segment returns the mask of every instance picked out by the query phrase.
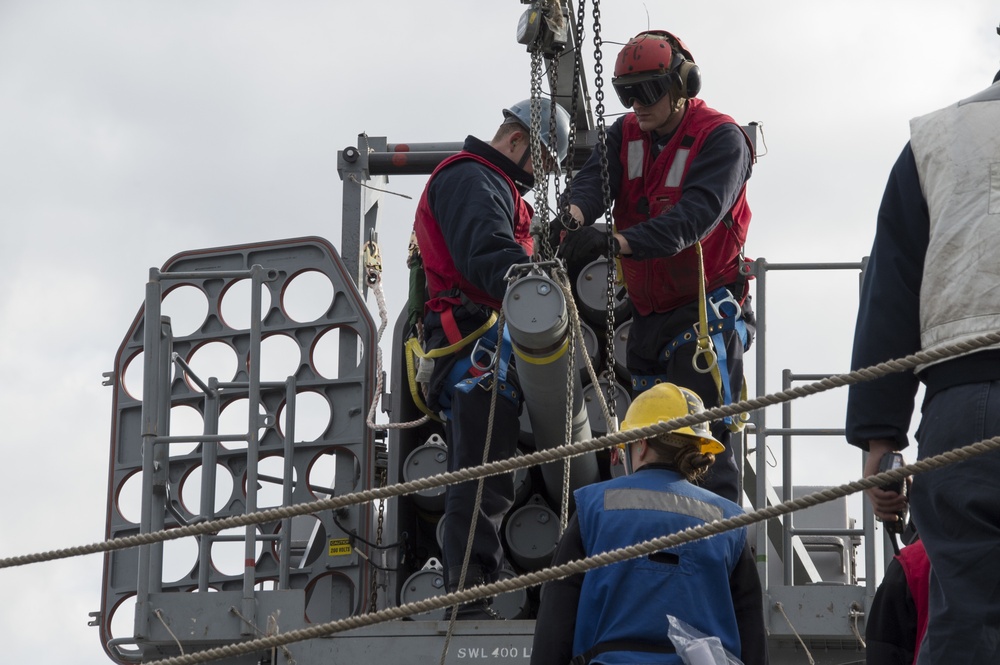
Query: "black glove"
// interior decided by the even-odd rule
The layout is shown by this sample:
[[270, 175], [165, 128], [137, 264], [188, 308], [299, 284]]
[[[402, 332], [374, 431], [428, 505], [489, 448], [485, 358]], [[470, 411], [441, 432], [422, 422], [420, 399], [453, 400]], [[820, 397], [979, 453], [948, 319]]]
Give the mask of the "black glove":
[[567, 212], [562, 212], [555, 216], [549, 223], [549, 233], [548, 238], [550, 246], [554, 249], [560, 245], [562, 230], [575, 229], [580, 226], [579, 222]]
[[607, 250], [607, 240], [605, 232], [592, 226], [588, 226], [568, 233], [560, 248], [560, 252], [570, 270], [582, 267], [605, 255]]

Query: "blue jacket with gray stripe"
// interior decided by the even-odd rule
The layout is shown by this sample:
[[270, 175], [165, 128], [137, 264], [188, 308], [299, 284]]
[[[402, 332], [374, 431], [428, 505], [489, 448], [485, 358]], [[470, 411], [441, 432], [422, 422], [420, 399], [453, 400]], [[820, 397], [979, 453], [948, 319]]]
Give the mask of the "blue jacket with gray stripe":
[[[682, 663], [678, 655], [648, 650], [657, 645], [669, 647], [667, 615], [672, 615], [702, 632], [719, 637], [725, 647], [748, 665], [767, 663], [766, 634], [764, 628], [760, 583], [746, 539], [746, 530], [741, 528], [645, 556], [592, 570], [544, 585], [537, 621], [531, 663], [563, 663], [599, 645], [640, 643], [646, 650], [611, 650], [595, 656], [593, 663]], [[641, 542], [743, 513], [740, 506], [688, 482], [672, 468], [656, 464], [643, 466], [634, 474], [580, 488], [575, 494], [577, 510], [561, 540], [553, 561], [554, 565]]]

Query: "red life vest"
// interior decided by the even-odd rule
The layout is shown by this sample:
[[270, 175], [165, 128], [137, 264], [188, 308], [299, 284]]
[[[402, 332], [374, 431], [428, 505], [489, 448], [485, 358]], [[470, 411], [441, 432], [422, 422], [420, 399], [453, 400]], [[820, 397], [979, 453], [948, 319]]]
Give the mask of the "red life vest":
[[922, 541], [918, 540], [903, 548], [895, 558], [900, 562], [915, 605], [917, 623], [916, 630], [916, 642], [914, 648], [914, 664], [916, 663], [920, 645], [928, 625], [928, 608], [930, 564]]
[[[623, 166], [621, 185], [613, 210], [617, 230], [622, 231], [670, 210], [681, 198], [684, 181], [692, 163], [712, 130], [725, 123], [737, 124], [732, 118], [709, 107], [700, 99], [689, 99], [685, 116], [673, 136], [655, 160], [651, 159], [651, 135], [641, 130], [635, 115], [630, 113], [624, 117], [620, 159]], [[694, 247], [689, 247], [674, 256], [643, 260], [622, 257], [622, 267], [631, 302], [640, 316], [654, 312], [667, 312], [696, 299], [699, 293], [697, 254]], [[742, 251], [751, 217], [744, 185], [735, 204], [711, 232], [701, 240], [707, 291], [735, 282], [739, 274], [739, 257]]]
[[[501, 309], [501, 302], [473, 284], [459, 272], [449, 252], [440, 228], [427, 200], [429, 185], [437, 173], [450, 164], [463, 159], [474, 159], [499, 173], [510, 186], [515, 205], [515, 216], [512, 229], [515, 241], [523, 247], [528, 254], [532, 255], [533, 243], [529, 228], [533, 212], [531, 207], [522, 197], [515, 184], [502, 170], [485, 158], [466, 151], [462, 151], [442, 161], [434, 171], [418, 203], [415, 216], [414, 229], [423, 262], [428, 292], [431, 296], [425, 307], [429, 311], [441, 312], [452, 306], [463, 303], [459, 292], [475, 303], [488, 306], [496, 310]], [[462, 196], [461, 191], [454, 195]]]

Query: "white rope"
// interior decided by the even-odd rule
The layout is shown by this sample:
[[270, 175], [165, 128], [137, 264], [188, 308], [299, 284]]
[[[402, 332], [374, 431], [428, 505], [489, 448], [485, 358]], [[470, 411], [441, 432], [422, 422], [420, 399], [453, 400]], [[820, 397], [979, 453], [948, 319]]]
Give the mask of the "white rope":
[[[563, 443], [572, 443], [572, 422], [574, 415], [572, 407], [577, 379], [576, 357], [578, 348], [584, 348], [578, 317], [575, 321], [570, 312], [569, 329], [571, 334], [569, 339], [565, 391], [564, 438]], [[563, 464], [562, 487], [560, 509], [559, 537], [561, 537], [568, 525], [570, 506], [570, 491], [572, 464], [570, 458], [565, 458]], [[564, 269], [560, 267], [553, 271], [552, 279], [557, 283], [564, 295], [564, 302], [573, 304], [567, 306], [567, 310], [575, 309], [575, 304], [571, 295], [567, 296], [568, 277]]]
[[369, 270], [369, 274], [372, 279], [371, 284], [376, 297], [380, 319], [376, 345], [376, 384], [371, 406], [365, 424], [372, 430], [402, 429], [416, 427], [425, 423], [431, 418], [426, 414], [417, 420], [401, 423], [387, 423], [379, 424], [375, 423], [375, 417], [378, 404], [382, 394], [384, 373], [383, 366], [383, 357], [381, 349], [381, 341], [388, 322], [387, 309], [381, 283], [381, 271]]
[[[503, 311], [501, 310], [497, 324], [497, 348], [491, 362], [492, 384], [488, 420], [482, 459], [484, 464], [488, 461], [493, 435], [493, 431], [500, 380], [498, 374], [501, 357], [501, 348], [503, 341], [504, 326]], [[459, 580], [457, 586], [459, 590], [464, 588], [475, 539], [475, 534], [481, 508], [485, 477], [478, 479], [476, 491]], [[456, 606], [452, 611], [440, 658], [440, 665], [444, 665], [457, 621], [458, 607]], [[446, 580], [448, 571], [446, 569], [445, 574]]]
[[[571, 288], [569, 284], [568, 277], [564, 270], [560, 270], [555, 273], [561, 278], [555, 280], [563, 291], [571, 326], [573, 327], [574, 335], [579, 341], [577, 342], [581, 347], [585, 347], [582, 337], [582, 331], [579, 314]], [[602, 390], [596, 389], [595, 393], [604, 418], [610, 429], [613, 425], [605, 394]], [[600, 384], [596, 371], [588, 354], [584, 352], [583, 357], [588, 376], [592, 384], [597, 388]]]
[[852, 631], [861, 648], [866, 649], [866, 643], [861, 634], [858, 626], [859, 620], [865, 614], [857, 602], [853, 602], [851, 606], [850, 616], [852, 620], [851, 623]]
[[162, 610], [158, 608], [154, 610], [154, 614], [159, 620], [176, 644], [182, 656], [185, 652], [182, 644], [176, 635], [172, 630], [164, 618]]
[[775, 603], [775, 607], [783, 616], [797, 639], [805, 651], [810, 665], [815, 665], [815, 661], [811, 653], [795, 627], [787, 615], [784, 610], [783, 604], [780, 601]]
[[822, 490], [772, 506], [687, 529], [658, 538], [515, 577], [382, 610], [291, 631], [282, 635], [226, 645], [191, 654], [154, 661], [149, 665], [188, 665], [241, 655], [303, 640], [312, 639], [439, 609], [452, 605], [523, 589], [588, 571], [595, 568], [642, 556], [735, 529], [748, 526], [892, 482], [896, 482], [907, 476], [938, 468], [972, 456], [1000, 449], [1000, 436], [839, 486]]
[[919, 365], [1000, 343], [1000, 331], [930, 352], [923, 351], [844, 374], [834, 375], [813, 383], [806, 384], [761, 397], [745, 400], [648, 426], [620, 432], [460, 470], [417, 479], [380, 488], [376, 488], [289, 506], [284, 506], [181, 526], [160, 531], [116, 538], [90, 544], [0, 559], [0, 569], [127, 548], [220, 531], [225, 529], [256, 524], [395, 497], [456, 483], [509, 472], [539, 464], [552, 462], [671, 431], [676, 429], [783, 403], [847, 385], [852, 385], [893, 373], [909, 370]]
[[[267, 624], [268, 628], [267, 632], [261, 631], [259, 627], [242, 614], [236, 607], [230, 606], [229, 610], [240, 619], [249, 626], [259, 635], [267, 637], [279, 634], [276, 615], [281, 612], [278, 609], [275, 614], [268, 615], [267, 620]], [[287, 665], [295, 665], [295, 661], [286, 645], [279, 645], [285, 658]]]

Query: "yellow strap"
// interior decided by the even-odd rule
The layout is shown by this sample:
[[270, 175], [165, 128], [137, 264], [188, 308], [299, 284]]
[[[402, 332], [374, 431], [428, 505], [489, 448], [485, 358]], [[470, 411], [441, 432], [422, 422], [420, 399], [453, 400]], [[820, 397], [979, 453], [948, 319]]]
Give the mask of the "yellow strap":
[[478, 329], [454, 344], [427, 352], [423, 350], [417, 338], [410, 338], [405, 345], [405, 358], [409, 388], [414, 403], [420, 411], [437, 421], [441, 423], [441, 418], [429, 409], [422, 397], [419, 385], [416, 380], [416, 369], [414, 356], [431, 359], [439, 358], [459, 351], [470, 343], [483, 335], [496, 323], [498, 316], [496, 312], [491, 312], [489, 319]]
[[416, 371], [414, 359], [415, 353], [422, 353], [417, 338], [410, 338], [405, 345], [405, 358], [408, 382], [412, 399], [414, 403], [420, 411], [436, 421], [441, 422], [441, 418], [430, 410], [423, 400], [420, 389], [415, 377]]
[[517, 358], [524, 362], [535, 365], [546, 365], [556, 361], [566, 354], [569, 347], [569, 338], [567, 337], [559, 347], [551, 354], [542, 357], [525, 355], [519, 350], [517, 346], [513, 346], [513, 352]]
[[[697, 242], [694, 247], [698, 258], [699, 290], [699, 314], [697, 348], [692, 358], [692, 365], [695, 371], [702, 373], [711, 373], [717, 388], [720, 404], [722, 397], [722, 379], [717, 360], [717, 355], [712, 345], [707, 320], [707, 301], [702, 249], [701, 242]], [[698, 365], [700, 356], [706, 356], [707, 363], [704, 369]]]
[[[698, 258], [699, 280], [699, 316], [697, 344], [698, 348], [692, 360], [693, 367], [697, 372], [705, 373], [710, 371], [716, 384], [720, 405], [722, 401], [722, 379], [717, 360], [717, 355], [712, 346], [710, 337], [708, 333], [706, 284], [705, 279], [701, 243], [697, 242], [695, 247]], [[741, 431], [749, 420], [749, 413], [745, 412], [731, 417], [727, 426], [730, 431], [735, 432]], [[741, 376], [742, 382], [740, 397], [740, 401], [746, 401], [748, 394], [748, 390], [745, 376]], [[705, 370], [697, 365], [699, 355], [708, 355], [710, 364]]]
[[421, 358], [437, 358], [452, 354], [460, 350], [483, 335], [496, 323], [499, 315], [494, 311], [486, 322], [478, 329], [452, 345], [426, 352], [417, 344], [413, 347], [413, 352]]

